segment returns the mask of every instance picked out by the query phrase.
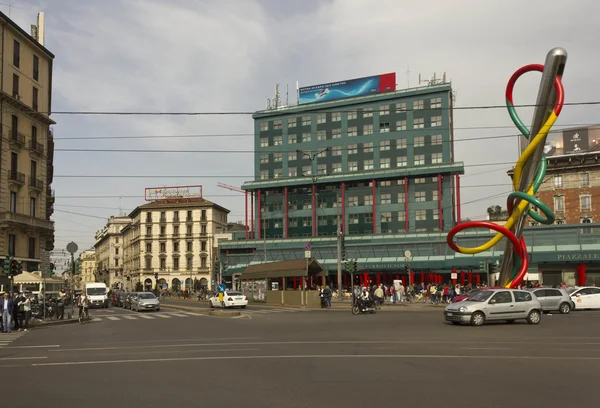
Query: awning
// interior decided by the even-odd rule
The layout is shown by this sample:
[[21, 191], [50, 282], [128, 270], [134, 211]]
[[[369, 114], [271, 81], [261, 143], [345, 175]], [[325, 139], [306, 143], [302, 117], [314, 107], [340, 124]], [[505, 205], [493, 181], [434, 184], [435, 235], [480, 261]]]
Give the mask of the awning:
[[39, 274], [33, 273], [25, 271], [24, 271], [20, 274], [15, 276], [14, 279], [14, 283], [15, 285], [22, 284], [38, 284], [43, 282], [43, 280]]
[[326, 276], [327, 273], [316, 260], [308, 260], [308, 267], [306, 259], [296, 259], [277, 262], [249, 265], [242, 273], [241, 279], [260, 279], [269, 278], [292, 277], [305, 277]]

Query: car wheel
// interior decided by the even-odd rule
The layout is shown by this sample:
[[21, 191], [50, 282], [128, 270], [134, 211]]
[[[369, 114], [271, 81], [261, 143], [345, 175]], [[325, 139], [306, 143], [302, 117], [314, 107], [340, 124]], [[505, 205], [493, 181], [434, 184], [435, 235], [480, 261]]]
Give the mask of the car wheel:
[[527, 318], [527, 321], [531, 324], [539, 324], [541, 320], [541, 316], [540, 312], [536, 310], [532, 310], [529, 314]]
[[559, 307], [559, 312], [562, 314], [566, 314], [570, 313], [571, 309], [571, 307], [568, 303], [564, 302]]
[[510, 319], [506, 321], [508, 324], [512, 324], [516, 321], [514, 319]]
[[476, 326], [480, 326], [484, 324], [485, 320], [485, 315], [481, 312], [476, 312], [472, 315], [471, 320], [471, 325]]

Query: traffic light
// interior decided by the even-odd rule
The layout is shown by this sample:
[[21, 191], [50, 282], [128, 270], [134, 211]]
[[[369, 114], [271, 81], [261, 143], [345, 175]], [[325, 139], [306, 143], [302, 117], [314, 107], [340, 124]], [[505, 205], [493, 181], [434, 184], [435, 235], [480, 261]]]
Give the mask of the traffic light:
[[225, 262], [223, 262], [221, 266], [222, 268], [222, 273], [225, 273], [227, 271], [228, 263], [227, 265], [228, 260], [226, 257]]
[[50, 263], [49, 268], [49, 273], [50, 277], [56, 276], [55, 275], [55, 265], [54, 263]]
[[20, 260], [17, 265], [17, 273], [16, 273], [17, 275], [22, 274], [23, 270], [22, 269], [22, 263]]
[[9, 275], [14, 277], [15, 276], [18, 274], [18, 261], [14, 259], [12, 259], [11, 262], [10, 271]]
[[10, 275], [11, 265], [11, 261], [9, 256], [5, 256], [7, 257], [3, 260], [2, 267], [2, 272], [7, 275]]

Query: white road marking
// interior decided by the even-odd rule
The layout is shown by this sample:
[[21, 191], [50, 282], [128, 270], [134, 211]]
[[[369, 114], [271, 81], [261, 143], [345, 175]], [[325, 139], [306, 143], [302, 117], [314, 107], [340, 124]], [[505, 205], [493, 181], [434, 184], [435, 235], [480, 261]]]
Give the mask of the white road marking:
[[47, 356], [43, 356], [43, 357], [5, 357], [2, 358], [2, 361], [11, 360], [28, 360], [41, 359], [45, 359], [49, 358]]
[[33, 346], [17, 346], [7, 347], [5, 348], [14, 349], [20, 349], [39, 348], [58, 348], [61, 346], [59, 345], [37, 345]]
[[158, 314], [155, 316], [159, 317], [164, 318], [171, 318], [171, 316], [163, 314]]
[[181, 312], [191, 316], [208, 316], [205, 314], [191, 312], [187, 312], [188, 311], [184, 312]]
[[30, 366], [60, 366], [114, 364], [135, 363], [162, 362], [216, 360], [265, 360], [288, 359], [370, 359], [378, 358], [383, 359], [467, 359], [475, 360], [477, 359], [484, 360], [518, 360], [522, 361], [533, 360], [562, 360], [592, 362], [600, 360], [600, 357], [593, 357], [589, 356], [583, 357], [540, 356], [529, 356], [525, 355], [517, 356], [509, 356], [487, 355], [482, 356], [464, 355], [437, 355], [433, 354], [399, 355], [382, 354], [366, 355], [355, 355], [351, 354], [337, 355], [318, 354], [314, 355], [266, 355], [244, 356], [217, 356], [170, 358], [115, 360], [93, 361], [57, 362], [53, 363], [35, 363]]
[[126, 315], [122, 317], [129, 320], [135, 320], [139, 319], [135, 316], [132, 316]]
[[118, 317], [112, 316], [108, 316], [107, 319], [115, 321], [117, 321], [121, 319]]
[[168, 314], [172, 316], [183, 317], [189, 317], [189, 315], [180, 313], [170, 313]]
[[139, 317], [143, 318], [144, 319], [154, 319], [155, 317], [147, 315], [140, 315]]

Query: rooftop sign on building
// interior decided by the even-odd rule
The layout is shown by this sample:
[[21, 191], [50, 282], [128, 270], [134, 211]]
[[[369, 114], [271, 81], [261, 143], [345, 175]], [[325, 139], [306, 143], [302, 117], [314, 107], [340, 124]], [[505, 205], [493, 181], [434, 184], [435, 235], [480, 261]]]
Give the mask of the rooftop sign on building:
[[388, 73], [379, 75], [353, 79], [299, 88], [299, 104], [305, 104], [317, 102], [323, 102], [341, 99], [368, 95], [392, 91], [396, 90], [396, 73]]
[[202, 198], [202, 185], [194, 185], [192, 186], [175, 186], [153, 187], [145, 189], [145, 201], [153, 201], [176, 200], [181, 199]]
[[[548, 158], [554, 156], [576, 155], [596, 152], [600, 152], [600, 126], [591, 126], [589, 127], [563, 129], [559, 131], [549, 133], [546, 139], [544, 148], [544, 152]], [[526, 148], [529, 142], [526, 138], [521, 137], [520, 144], [521, 152]]]

